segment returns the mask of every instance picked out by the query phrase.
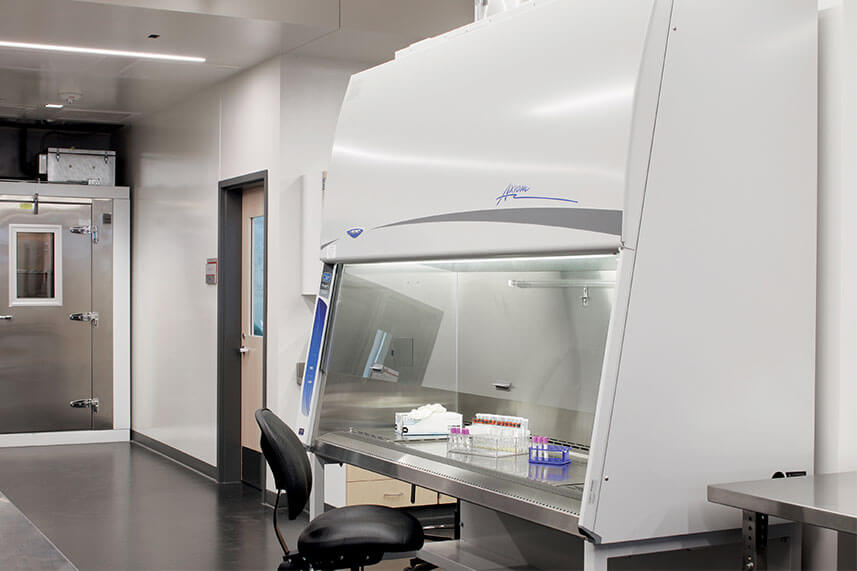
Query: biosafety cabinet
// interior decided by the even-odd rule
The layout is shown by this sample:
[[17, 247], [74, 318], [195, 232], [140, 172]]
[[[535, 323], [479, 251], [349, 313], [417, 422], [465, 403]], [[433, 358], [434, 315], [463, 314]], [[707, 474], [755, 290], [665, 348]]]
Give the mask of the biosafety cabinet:
[[[321, 257], [324, 262], [296, 428], [320, 462], [348, 462], [461, 498], [464, 527], [455, 548], [432, 545], [437, 561], [453, 561], [470, 547], [532, 567], [603, 565], [607, 556], [739, 540], [736, 515], [705, 500], [707, 483], [771, 477], [775, 472], [812, 471], [816, 236], [816, 3], [811, 0], [540, 0], [404, 49], [393, 61], [352, 76], [339, 118], [324, 205]], [[394, 414], [434, 402], [463, 415], [467, 426], [479, 413], [527, 418], [530, 432], [571, 450], [571, 464], [541, 469], [523, 456], [451, 453], [448, 440], [410, 438], [395, 431]], [[557, 549], [525, 550], [519, 536]]]

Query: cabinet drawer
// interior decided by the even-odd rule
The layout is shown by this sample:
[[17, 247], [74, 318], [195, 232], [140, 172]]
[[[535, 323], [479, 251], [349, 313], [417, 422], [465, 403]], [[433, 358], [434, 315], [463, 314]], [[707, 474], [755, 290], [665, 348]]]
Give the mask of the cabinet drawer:
[[437, 493], [417, 486], [416, 492], [416, 503], [410, 504], [411, 485], [397, 480], [386, 479], [382, 480], [351, 482], [347, 483], [347, 505], [373, 504], [394, 507], [435, 504], [437, 503]]
[[346, 465], [346, 481], [349, 482], [367, 481], [380, 480], [387, 480], [391, 479], [386, 476], [351, 465]]

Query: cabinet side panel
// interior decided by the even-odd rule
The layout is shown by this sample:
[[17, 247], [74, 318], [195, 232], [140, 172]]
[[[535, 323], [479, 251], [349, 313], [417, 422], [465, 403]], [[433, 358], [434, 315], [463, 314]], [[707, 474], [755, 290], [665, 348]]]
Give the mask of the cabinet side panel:
[[621, 250], [613, 313], [610, 321], [598, 395], [598, 403], [592, 429], [590, 460], [587, 465], [587, 473], [579, 523], [581, 529], [591, 532], [597, 505], [597, 491], [604, 465], [604, 455], [612, 414], [612, 409], [627, 315], [640, 217], [651, 154], [653, 135], [660, 92], [673, 0], [662, 0], [656, 3], [650, 22], [641, 64], [634, 104], [631, 141], [626, 179]]
[[817, 76], [816, 5], [813, 1], [676, 0], [661, 95], [613, 411], [601, 479], [593, 532], [606, 543], [738, 527], [738, 514], [706, 502], [707, 483], [771, 477], [776, 470], [812, 470], [815, 320]]

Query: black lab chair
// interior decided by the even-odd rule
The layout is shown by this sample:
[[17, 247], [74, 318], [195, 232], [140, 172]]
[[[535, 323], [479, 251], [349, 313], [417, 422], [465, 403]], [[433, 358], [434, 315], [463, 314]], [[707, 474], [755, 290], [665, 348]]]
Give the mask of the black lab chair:
[[304, 446], [292, 430], [269, 409], [256, 410], [255, 418], [261, 430], [261, 449], [274, 476], [277, 493], [274, 512], [274, 527], [284, 553], [283, 563], [279, 566], [279, 570], [304, 569], [357, 569], [379, 562], [385, 553], [414, 551], [422, 547], [424, 540], [423, 530], [418, 520], [406, 512], [383, 506], [368, 505], [344, 507], [328, 511], [310, 522], [298, 538], [298, 553], [291, 554], [279, 530], [277, 516], [281, 495], [285, 492], [289, 519], [294, 520], [302, 513], [309, 498], [312, 482], [311, 469]]

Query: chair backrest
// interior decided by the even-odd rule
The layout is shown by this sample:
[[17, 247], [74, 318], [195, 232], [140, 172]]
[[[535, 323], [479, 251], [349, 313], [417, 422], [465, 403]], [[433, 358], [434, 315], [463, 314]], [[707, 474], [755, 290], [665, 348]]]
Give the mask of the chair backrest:
[[289, 519], [293, 520], [301, 514], [307, 503], [312, 485], [311, 469], [305, 448], [293, 431], [269, 409], [260, 409], [255, 412], [255, 418], [261, 430], [260, 444], [266, 460], [272, 471], [277, 489], [286, 491]]

